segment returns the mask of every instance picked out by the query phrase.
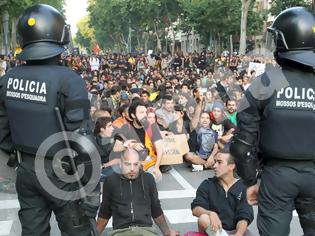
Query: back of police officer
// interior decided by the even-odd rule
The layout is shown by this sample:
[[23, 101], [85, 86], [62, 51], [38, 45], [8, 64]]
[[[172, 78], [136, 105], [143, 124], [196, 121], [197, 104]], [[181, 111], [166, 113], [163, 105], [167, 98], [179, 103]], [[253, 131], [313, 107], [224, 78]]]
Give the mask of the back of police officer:
[[[67, 201], [54, 197], [52, 193], [47, 193], [36, 178], [34, 164], [36, 153], [40, 145], [50, 136], [61, 131], [55, 111], [55, 107], [59, 107], [67, 130], [72, 131], [80, 128], [83, 120], [87, 118], [89, 108], [88, 97], [84, 82], [79, 76], [69, 69], [58, 65], [61, 53], [65, 51], [65, 45], [69, 43], [69, 26], [65, 22], [61, 14], [55, 9], [47, 5], [36, 5], [25, 10], [18, 21], [18, 32], [21, 38], [21, 45], [23, 49], [18, 59], [26, 61], [25, 65], [16, 67], [9, 71], [0, 81], [0, 148], [9, 151], [15, 149], [21, 153], [22, 161], [18, 166], [16, 185], [20, 207], [19, 216], [22, 226], [22, 236], [38, 235], [42, 236], [51, 234], [49, 223], [52, 210], [56, 216], [62, 235], [91, 235], [91, 227], [83, 211], [78, 210], [76, 202]], [[47, 167], [45, 171], [51, 181], [56, 187], [66, 191], [73, 190], [74, 184], [64, 183], [53, 174], [51, 159], [62, 146], [52, 144], [50, 149], [46, 153]], [[74, 210], [78, 213], [76, 216]]]
[[[315, 16], [303, 7], [296, 7], [285, 10], [278, 16], [268, 31], [272, 35], [275, 46], [274, 56], [281, 68], [265, 72], [261, 77], [257, 78], [245, 93], [245, 97], [241, 103], [238, 115], [238, 127], [231, 145], [231, 153], [235, 156], [239, 175], [243, 178], [247, 188], [247, 199], [252, 204], [258, 203], [259, 209], [257, 223], [260, 235], [267, 236], [273, 235], [280, 236], [289, 236], [292, 211], [296, 209], [305, 235], [315, 235], [315, 126], [314, 100], [315, 79], [314, 75], [315, 67]], [[258, 152], [262, 165], [261, 182], [257, 181], [259, 171]]]

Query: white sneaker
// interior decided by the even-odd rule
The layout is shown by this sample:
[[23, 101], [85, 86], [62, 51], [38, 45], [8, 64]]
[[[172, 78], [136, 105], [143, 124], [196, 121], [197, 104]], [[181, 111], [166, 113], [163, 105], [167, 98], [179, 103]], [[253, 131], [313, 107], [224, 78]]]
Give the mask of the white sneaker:
[[196, 172], [203, 171], [203, 165], [200, 165], [192, 164], [192, 172]]

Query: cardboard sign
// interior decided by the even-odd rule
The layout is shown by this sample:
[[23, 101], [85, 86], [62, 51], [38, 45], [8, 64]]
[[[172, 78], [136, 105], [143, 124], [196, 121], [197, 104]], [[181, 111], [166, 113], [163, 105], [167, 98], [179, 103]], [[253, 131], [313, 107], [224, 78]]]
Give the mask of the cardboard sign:
[[251, 62], [249, 63], [248, 76], [250, 76], [250, 71], [255, 70], [256, 72], [256, 77], [257, 77], [264, 73], [265, 71], [266, 65], [262, 63], [257, 63]]
[[189, 152], [189, 148], [187, 140], [185, 134], [182, 134], [178, 135], [171, 135], [163, 138], [163, 154], [161, 162], [161, 165], [168, 165], [179, 164], [183, 163], [183, 155]]

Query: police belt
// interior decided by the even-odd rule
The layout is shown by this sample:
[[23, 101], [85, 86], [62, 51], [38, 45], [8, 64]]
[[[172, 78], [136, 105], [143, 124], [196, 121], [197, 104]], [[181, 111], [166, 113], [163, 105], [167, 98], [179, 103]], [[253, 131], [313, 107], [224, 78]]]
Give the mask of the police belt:
[[268, 159], [263, 163], [267, 166], [283, 166], [288, 167], [305, 168], [310, 167], [314, 168], [315, 163], [315, 159], [311, 160], [300, 160], [282, 159]]
[[[36, 154], [32, 154], [26, 153], [21, 152], [21, 162], [30, 163], [28, 164], [33, 164], [35, 162]], [[45, 158], [45, 162], [46, 160], [48, 161], [52, 161], [53, 159], [53, 157], [46, 156]]]
[[[29, 165], [34, 166], [35, 160], [37, 158], [41, 158], [36, 156], [35, 154], [23, 153], [21, 153], [21, 161], [18, 161], [25, 163]], [[81, 165], [79, 164], [84, 164], [88, 166], [91, 166], [92, 164], [90, 160], [86, 161], [84, 159], [77, 156], [75, 157], [74, 158], [74, 162], [76, 166]], [[66, 171], [68, 171], [72, 169], [71, 164], [69, 158], [71, 157], [69, 157], [63, 161], [62, 168]], [[52, 162], [54, 159], [54, 157], [50, 156], [45, 156], [44, 159], [45, 162], [49, 164], [47, 165], [51, 165], [53, 164]]]

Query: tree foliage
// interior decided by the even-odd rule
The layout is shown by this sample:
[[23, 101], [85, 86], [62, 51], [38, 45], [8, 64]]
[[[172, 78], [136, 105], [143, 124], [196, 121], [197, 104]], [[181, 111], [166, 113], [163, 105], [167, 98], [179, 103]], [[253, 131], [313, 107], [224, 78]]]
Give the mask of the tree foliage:
[[[195, 28], [202, 37], [204, 45], [207, 45], [211, 36], [214, 39], [226, 39], [230, 35], [239, 36], [240, 34], [241, 15], [242, 3], [240, 0], [181, 0], [181, 4], [183, 8], [187, 20], [187, 24]], [[258, 13], [253, 11], [253, 3], [250, 8], [249, 8], [247, 26], [249, 33], [253, 35], [258, 33], [263, 30], [263, 22], [266, 17], [266, 13], [262, 12]]]
[[270, 11], [271, 15], [276, 16], [281, 12], [286, 9], [291, 7], [300, 6], [308, 7], [310, 10], [311, 8], [312, 1], [308, 0], [273, 0], [271, 4], [271, 6]]
[[[2, 19], [3, 15], [8, 15], [9, 17], [9, 23], [8, 21], [9, 31], [7, 37], [10, 38], [10, 43], [12, 44], [10, 47], [12, 51], [14, 51], [16, 46], [16, 25], [18, 17], [20, 16], [24, 9], [25, 9], [30, 6], [41, 3], [42, 4], [47, 4], [53, 6], [63, 14], [64, 14], [64, 10], [65, 0], [0, 0], [0, 8], [1, 6], [0, 18]], [[1, 33], [4, 33], [3, 25], [1, 23]], [[10, 34], [11, 36], [8, 35]]]
[[[109, 47], [113, 48], [115, 46], [121, 49], [127, 49], [131, 40], [134, 48], [144, 47], [149, 40], [157, 44], [156, 48], [161, 50], [161, 40], [165, 38], [166, 30], [164, 29], [168, 29], [173, 40], [178, 29], [190, 34], [193, 28], [195, 32], [200, 34], [204, 45], [208, 46], [210, 38], [216, 39], [219, 38], [223, 40], [228, 38], [229, 35], [240, 36], [241, 6], [241, 1], [239, 0], [152, 0], [90, 0], [88, 10], [91, 17], [90, 25], [95, 29], [95, 37], [101, 46]], [[248, 30], [251, 35], [261, 31], [266, 14], [254, 12], [251, 7], [249, 13]]]
[[143, 46], [144, 42], [148, 40], [149, 37], [153, 38], [155, 37], [157, 41], [161, 40], [166, 27], [170, 26], [178, 17], [181, 11], [178, 0], [169, 1], [167, 0], [106, 0], [94, 0], [89, 2], [89, 8], [88, 8], [91, 18], [91, 24], [95, 29], [95, 36], [98, 42], [103, 41], [107, 48], [114, 46], [127, 48], [129, 40], [135, 43], [133, 48]]
[[37, 4], [45, 4], [53, 6], [63, 14], [64, 14], [64, 12], [65, 0], [2, 0], [0, 3], [1, 8], [2, 12], [6, 10], [9, 13], [10, 17], [14, 17], [17, 18], [23, 11], [25, 9], [30, 6]]
[[92, 43], [95, 42], [95, 37], [94, 28], [92, 27], [90, 27], [90, 17], [88, 16], [84, 16], [77, 24], [77, 28], [78, 30], [76, 34], [75, 41], [78, 44], [88, 49], [91, 49]]

